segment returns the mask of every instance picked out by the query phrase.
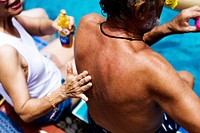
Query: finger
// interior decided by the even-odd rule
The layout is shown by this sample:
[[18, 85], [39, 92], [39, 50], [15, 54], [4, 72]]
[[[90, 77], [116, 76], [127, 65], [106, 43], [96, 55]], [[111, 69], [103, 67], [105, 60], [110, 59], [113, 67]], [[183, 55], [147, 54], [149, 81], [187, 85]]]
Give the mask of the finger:
[[64, 34], [69, 35], [70, 33], [71, 32], [67, 29], [63, 29], [61, 30]]
[[82, 73], [84, 77], [88, 75], [89, 74], [88, 71], [84, 70]]
[[86, 83], [88, 82], [84, 83], [85, 84], [78, 82], [80, 83], [74, 83], [73, 88], [76, 92], [81, 93], [85, 92], [86, 91], [92, 87], [92, 83], [90, 82]]
[[196, 6], [198, 5], [194, 6], [190, 7], [192, 8], [187, 8], [195, 11], [200, 11], [200, 6]]
[[53, 22], [52, 27], [57, 31], [55, 32], [59, 31], [59, 32], [63, 29], [61, 27], [57, 25], [57, 22]]
[[200, 8], [197, 6], [193, 6], [195, 7], [190, 8], [186, 11], [185, 11], [188, 15], [189, 16], [192, 18], [195, 18], [200, 16]]
[[189, 32], [198, 31], [199, 31], [197, 27], [195, 26], [189, 26], [188, 29]]
[[54, 20], [53, 25], [54, 29], [55, 27], [60, 33], [62, 30], [63, 29], [59, 26], [58, 25], [59, 16]]
[[68, 16], [68, 17], [70, 21], [69, 29], [73, 29], [72, 28], [74, 25], [74, 17], [70, 16]]
[[85, 101], [88, 101], [88, 97], [84, 94], [81, 94], [77, 95], [77, 96]]
[[80, 87], [80, 89], [83, 93], [84, 92], [92, 87], [92, 83], [90, 82]]
[[78, 75], [77, 74], [76, 80], [78, 81], [87, 76], [88, 75], [88, 71], [84, 70], [86, 71], [84, 71]]
[[67, 64], [67, 75], [70, 75], [68, 74], [73, 75], [73, 72], [72, 65], [69, 61]]
[[79, 82], [79, 86], [81, 86], [89, 82], [90, 80], [91, 82], [91, 76], [86, 76], [86, 77], [80, 80]]
[[191, 14], [188, 14], [192, 17], [191, 18], [195, 19], [199, 17], [200, 16], [200, 12], [191, 12]]
[[70, 32], [72, 34], [74, 34], [76, 29], [75, 25], [72, 25], [72, 29], [71, 27]]
[[61, 27], [57, 25], [55, 25], [55, 28], [60, 32], [62, 32], [62, 27]]

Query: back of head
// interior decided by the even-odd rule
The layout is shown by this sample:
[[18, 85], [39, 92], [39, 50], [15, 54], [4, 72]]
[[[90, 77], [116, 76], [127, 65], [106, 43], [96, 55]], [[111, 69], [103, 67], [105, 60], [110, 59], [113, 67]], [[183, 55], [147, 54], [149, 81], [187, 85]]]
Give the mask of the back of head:
[[[121, 20], [126, 20], [126, 19], [131, 17], [131, 6], [133, 5], [129, 4], [128, 4], [130, 0], [106, 0], [100, 0], [100, 5], [102, 9], [103, 13], [107, 14], [107, 17], [112, 19], [116, 21]], [[133, 1], [137, 1], [135, 0], [131, 0], [131, 1], [135, 2]]]
[[133, 17], [133, 13], [135, 12], [135, 9], [138, 3], [145, 2], [146, 7], [145, 5], [146, 10], [155, 10], [156, 2], [157, 4], [158, 0], [100, 0], [100, 7], [102, 8], [102, 12], [107, 15], [107, 17], [112, 19], [116, 21], [120, 21], [118, 20], [125, 21]]
[[159, 17], [160, 17], [158, 10], [159, 6], [162, 1], [160, 0], [100, 0], [100, 6], [102, 9], [102, 13], [103, 13], [107, 15], [107, 20], [112, 20], [112, 22], [119, 23], [123, 23], [126, 25], [127, 22], [132, 23], [132, 22], [141, 24], [145, 25], [149, 25], [148, 26], [144, 26], [145, 28], [147, 27], [151, 27], [146, 29], [149, 30], [156, 25], [154, 20], [155, 20]]

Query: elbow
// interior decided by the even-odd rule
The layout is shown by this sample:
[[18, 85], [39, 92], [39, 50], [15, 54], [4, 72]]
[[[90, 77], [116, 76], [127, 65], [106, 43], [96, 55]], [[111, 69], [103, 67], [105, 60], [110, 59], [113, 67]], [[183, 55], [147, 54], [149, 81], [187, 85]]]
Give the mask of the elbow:
[[15, 111], [18, 116], [19, 116], [22, 121], [26, 123], [30, 123], [34, 121], [36, 119], [33, 113], [31, 112], [33, 111], [28, 110], [30, 111], [24, 111], [24, 109], [22, 108], [18, 109], [20, 108], [15, 108]]
[[23, 122], [28, 123], [30, 123], [34, 121], [35, 120], [32, 114], [31, 116], [31, 113], [28, 113], [18, 112], [16, 111], [17, 114]]
[[179, 76], [183, 79], [183, 82], [184, 80], [186, 84], [187, 83], [190, 87], [191, 88], [193, 89], [194, 85], [194, 76], [189, 72], [183, 70], [179, 72]]
[[30, 123], [34, 121], [32, 118], [24, 115], [19, 115], [22, 121], [26, 123]]

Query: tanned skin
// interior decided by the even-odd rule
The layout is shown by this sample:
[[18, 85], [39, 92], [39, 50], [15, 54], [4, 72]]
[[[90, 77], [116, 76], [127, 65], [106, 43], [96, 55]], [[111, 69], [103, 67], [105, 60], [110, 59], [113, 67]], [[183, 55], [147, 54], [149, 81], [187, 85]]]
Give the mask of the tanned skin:
[[[45, 115], [54, 109], [53, 108], [49, 101], [49, 98], [46, 96], [39, 98], [34, 98], [30, 96], [27, 81], [29, 73], [31, 68], [25, 58], [21, 54], [18, 50], [9, 44], [4, 44], [0, 43], [0, 85], [2, 85], [5, 91], [13, 102], [13, 106], [15, 111], [24, 122], [31, 122]], [[56, 106], [66, 99], [71, 98], [78, 98], [82, 98], [85, 100], [89, 99], [82, 93], [92, 86], [91, 79], [87, 71], [83, 71], [80, 75], [74, 75], [73, 70], [71, 64], [67, 69], [66, 64], [72, 60], [68, 55], [71, 57], [71, 54], [67, 54], [72, 50], [62, 48], [60, 44], [53, 43], [44, 48], [43, 52], [52, 53], [53, 57], [52, 61], [59, 67], [66, 80], [62, 85], [51, 92], [51, 96]], [[35, 18], [21, 15], [22, 9], [22, 1], [18, 0], [6, 0], [4, 1], [0, 1], [0, 33], [7, 34], [5, 35], [10, 36], [14, 39], [21, 39], [22, 37], [12, 22], [12, 18], [15, 18], [24, 28], [30, 35], [35, 35], [39, 36], [46, 35], [51, 35], [59, 31], [61, 27], [58, 27], [56, 21], [55, 22], [47, 18]], [[36, 64], [37, 62], [34, 64], [40, 66], [40, 64]], [[14, 44], [15, 40], [12, 45], [18, 45]], [[35, 59], [38, 57], [36, 55]]]
[[[100, 23], [105, 22], [102, 27], [105, 32], [110, 35], [129, 37], [128, 32], [116, 29], [112, 29], [112, 22], [106, 21], [106, 19], [97, 14], [89, 14], [82, 18], [78, 28], [75, 43], [75, 59], [78, 72], [80, 72], [87, 69], [92, 78], [93, 88], [87, 91], [87, 95], [90, 99], [87, 103], [91, 118], [100, 126], [113, 133], [154, 133], [159, 129], [162, 123], [163, 113], [165, 112], [188, 131], [192, 133], [196, 133], [200, 131], [200, 101], [198, 97], [192, 89], [194, 82], [194, 78], [189, 72], [183, 71], [177, 72], [164, 57], [152, 50], [146, 43], [141, 40], [137, 41], [132, 41], [121, 39], [110, 38], [102, 34], [100, 30]], [[168, 29], [168, 31], [173, 32], [173, 24], [176, 20], [163, 26]], [[127, 22], [129, 25], [131, 30], [137, 32], [137, 27], [134, 27], [134, 24]], [[164, 34], [163, 27], [157, 28], [158, 33]], [[155, 41], [155, 40], [148, 39], [151, 41]], [[161, 5], [164, 4], [162, 0]], [[196, 8], [200, 9], [200, 7], [194, 7]], [[138, 36], [141, 34], [134, 34]], [[154, 39], [158, 37], [151, 37]], [[195, 14], [200, 14], [199, 12]]]

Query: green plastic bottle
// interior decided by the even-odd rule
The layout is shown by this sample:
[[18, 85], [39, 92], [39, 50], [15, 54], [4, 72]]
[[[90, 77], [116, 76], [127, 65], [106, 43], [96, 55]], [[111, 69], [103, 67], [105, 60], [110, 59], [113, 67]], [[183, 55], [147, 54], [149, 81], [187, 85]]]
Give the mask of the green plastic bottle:
[[58, 24], [61, 28], [62, 27], [63, 30], [60, 32], [59, 31], [59, 35], [60, 41], [62, 46], [66, 48], [71, 48], [73, 43], [73, 35], [71, 34], [67, 35], [64, 31], [65, 29], [69, 29], [70, 20], [69, 19], [66, 14], [66, 11], [65, 10], [61, 10], [59, 15]]

